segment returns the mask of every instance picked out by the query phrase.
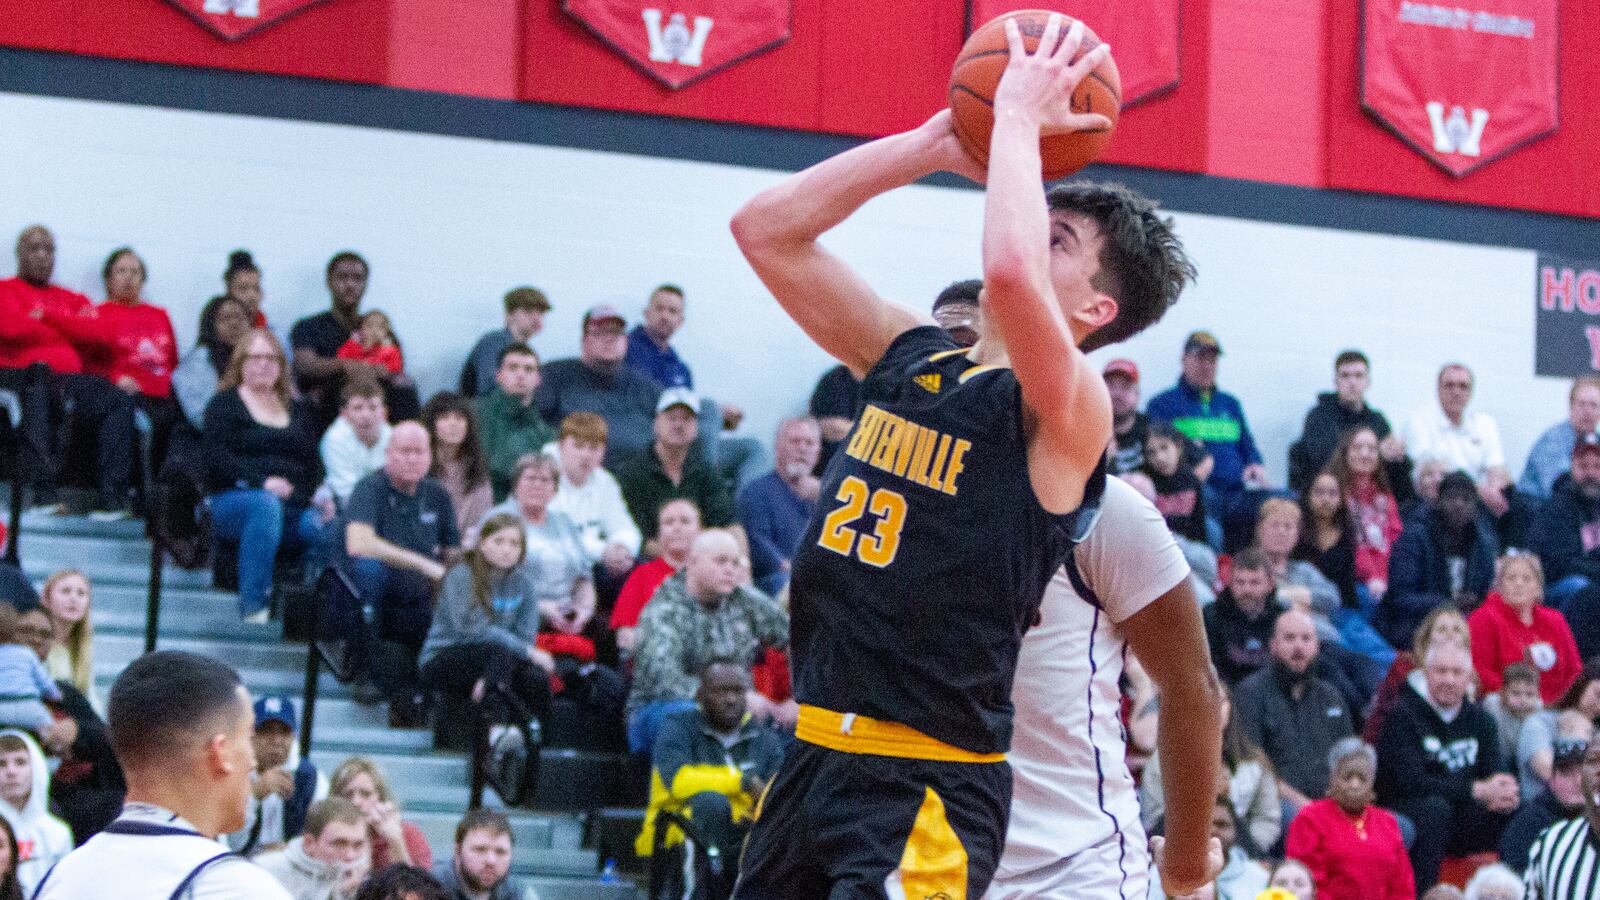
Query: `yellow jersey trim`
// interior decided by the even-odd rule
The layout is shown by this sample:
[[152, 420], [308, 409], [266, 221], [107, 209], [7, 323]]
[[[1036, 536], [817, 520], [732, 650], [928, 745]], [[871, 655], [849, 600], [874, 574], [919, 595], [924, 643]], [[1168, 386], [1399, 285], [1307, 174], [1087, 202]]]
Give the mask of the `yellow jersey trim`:
[[951, 349], [934, 353], [928, 357], [927, 361], [933, 362], [948, 358], [960, 354], [970, 353], [971, 347], [961, 347], [959, 348]]
[[1004, 762], [1005, 753], [978, 753], [947, 744], [900, 723], [874, 719], [860, 715], [840, 713], [809, 705], [801, 705], [795, 736], [803, 741], [834, 750], [848, 753], [945, 762], [990, 763]]
[[985, 364], [975, 366], [964, 371], [958, 378], [958, 382], [964, 384], [973, 376], [989, 371], [1006, 368], [998, 365]]

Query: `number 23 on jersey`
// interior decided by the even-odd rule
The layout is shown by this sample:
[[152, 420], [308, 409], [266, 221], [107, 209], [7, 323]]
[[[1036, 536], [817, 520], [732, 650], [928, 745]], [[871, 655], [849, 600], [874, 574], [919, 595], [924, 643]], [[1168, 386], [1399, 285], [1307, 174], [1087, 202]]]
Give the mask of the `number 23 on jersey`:
[[[825, 517], [818, 542], [823, 548], [847, 557], [852, 556], [871, 566], [883, 568], [892, 563], [898, 550], [907, 507], [904, 496], [885, 487], [872, 491], [859, 477], [849, 476], [842, 481], [835, 497], [841, 505]], [[877, 517], [871, 531], [864, 531], [857, 524], [865, 513]]]

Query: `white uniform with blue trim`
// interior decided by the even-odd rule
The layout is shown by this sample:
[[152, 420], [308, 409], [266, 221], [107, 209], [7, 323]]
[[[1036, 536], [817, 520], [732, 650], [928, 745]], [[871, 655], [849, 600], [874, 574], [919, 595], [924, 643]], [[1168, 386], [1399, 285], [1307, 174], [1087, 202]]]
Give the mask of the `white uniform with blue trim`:
[[130, 802], [112, 825], [61, 860], [44, 879], [33, 900], [97, 900], [113, 896], [122, 900], [291, 900], [290, 895], [270, 874], [242, 857], [231, 854], [225, 846], [198, 833], [191, 824], [166, 809]]
[[1120, 707], [1125, 642], [1120, 624], [1189, 577], [1190, 569], [1158, 510], [1124, 482], [1109, 478], [1098, 524], [1046, 588], [1038, 623], [1024, 638], [1014, 683], [1015, 728], [1009, 760], [1013, 770], [1014, 790], [1005, 850], [988, 894], [989, 900], [1021, 900], [1025, 898], [1145, 898], [1150, 860], [1134, 782], [1126, 766]]

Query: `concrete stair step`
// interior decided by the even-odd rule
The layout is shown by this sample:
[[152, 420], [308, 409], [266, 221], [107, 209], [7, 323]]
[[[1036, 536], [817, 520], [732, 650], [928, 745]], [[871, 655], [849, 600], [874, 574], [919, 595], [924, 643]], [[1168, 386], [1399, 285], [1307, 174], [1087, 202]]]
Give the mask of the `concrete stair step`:
[[[304, 680], [306, 649], [303, 644], [241, 640], [206, 640], [172, 637], [158, 634], [158, 647], [162, 649], [183, 650], [212, 656], [225, 661], [238, 670], [271, 670], [294, 674]], [[95, 660], [97, 665], [114, 666], [118, 671], [144, 653], [142, 623], [138, 636], [122, 633], [95, 634]]]
[[51, 516], [25, 511], [22, 520], [23, 543], [27, 543], [34, 535], [59, 535], [110, 538], [119, 538], [125, 540], [144, 540], [144, 523], [135, 519], [114, 522], [97, 522], [85, 516]]
[[645, 890], [625, 878], [616, 883], [607, 884], [592, 876], [585, 878], [563, 878], [544, 876], [531, 877], [519, 879], [518, 883], [525, 890], [524, 898], [537, 897], [537, 900], [639, 900], [645, 896]]
[[[99, 562], [79, 554], [63, 553], [59, 555], [37, 552], [33, 545], [26, 545], [23, 555], [23, 571], [34, 582], [41, 582], [54, 572], [62, 568], [82, 568], [89, 573], [91, 581], [97, 585], [106, 584], [132, 585], [142, 588], [149, 583], [148, 555], [140, 562]], [[163, 588], [172, 587], [206, 589], [211, 588], [211, 574], [209, 570], [185, 570], [169, 564], [163, 568]]]
[[133, 538], [77, 535], [54, 533], [37, 533], [30, 535], [25, 532], [22, 548], [24, 559], [82, 559], [95, 566], [111, 564], [138, 565], [148, 568], [151, 545], [141, 537]]

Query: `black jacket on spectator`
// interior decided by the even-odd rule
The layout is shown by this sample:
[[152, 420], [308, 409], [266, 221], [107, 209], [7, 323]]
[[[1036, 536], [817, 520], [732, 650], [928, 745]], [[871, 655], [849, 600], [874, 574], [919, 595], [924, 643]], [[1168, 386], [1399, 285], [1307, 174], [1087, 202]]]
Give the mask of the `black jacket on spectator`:
[[[1306, 796], [1318, 800], [1326, 794], [1329, 774], [1327, 755], [1335, 742], [1354, 733], [1353, 719], [1345, 698], [1335, 686], [1310, 672], [1297, 678], [1281, 662], [1275, 662], [1241, 682], [1234, 693], [1234, 712], [1245, 734], [1266, 753], [1278, 777]], [[1292, 692], [1297, 681], [1303, 683], [1303, 692], [1297, 700]]]
[[1164, 517], [1170, 530], [1191, 540], [1203, 543], [1207, 542], [1206, 512], [1203, 494], [1203, 485], [1188, 467], [1186, 461], [1180, 459], [1179, 467], [1170, 475], [1163, 475], [1151, 468], [1143, 470], [1152, 481], [1157, 495], [1155, 504]]
[[1311, 528], [1306, 528], [1300, 543], [1293, 552], [1292, 558], [1310, 563], [1338, 588], [1342, 607], [1354, 609], [1360, 606], [1356, 591], [1355, 554], [1356, 541], [1353, 529], [1347, 525], [1342, 531], [1337, 542], [1325, 550], [1319, 549], [1313, 542], [1310, 535]]
[[[810, 415], [817, 418], [836, 417], [854, 420], [860, 405], [861, 382], [852, 375], [847, 367], [839, 365], [826, 372], [818, 382], [810, 398], [808, 407]], [[843, 441], [834, 442], [824, 440], [815, 473], [819, 475]]]
[[1269, 664], [1271, 660], [1269, 647], [1276, 620], [1281, 611], [1275, 597], [1269, 597], [1260, 616], [1251, 619], [1238, 605], [1228, 588], [1224, 590], [1213, 603], [1203, 609], [1203, 618], [1211, 656], [1220, 677], [1229, 685], [1233, 685]]
[[1538, 796], [1520, 806], [1502, 833], [1500, 847], [1500, 861], [1520, 874], [1527, 868], [1530, 849], [1540, 832], [1551, 824], [1581, 812], [1581, 806], [1573, 810], [1564, 809], [1547, 787]]
[[1311, 482], [1332, 457], [1341, 436], [1348, 429], [1359, 426], [1369, 426], [1381, 441], [1391, 433], [1390, 424], [1382, 413], [1364, 404], [1360, 410], [1353, 411], [1341, 403], [1336, 392], [1319, 393], [1316, 403], [1306, 415], [1301, 435], [1289, 448], [1289, 486], [1297, 492], [1304, 492]]
[[1580, 658], [1586, 660], [1600, 654], [1600, 582], [1582, 590], [1568, 600], [1561, 611], [1571, 627]]
[[1600, 541], [1600, 500], [1588, 498], [1569, 478], [1558, 481], [1550, 497], [1539, 510], [1530, 537], [1532, 547], [1542, 563], [1547, 584], [1552, 584], [1569, 576], [1582, 576], [1600, 584], [1600, 542], [1591, 547], [1585, 539], [1585, 531], [1589, 532], [1592, 540]]
[[[1453, 601], [1449, 558], [1452, 554], [1441, 523], [1430, 506], [1423, 505], [1408, 519], [1391, 551], [1388, 590], [1377, 611], [1375, 626], [1393, 647], [1409, 647], [1416, 629], [1428, 612], [1438, 605]], [[1480, 513], [1463, 546], [1454, 549], [1466, 559], [1462, 587], [1474, 605], [1482, 600], [1492, 585], [1499, 546], [1492, 524]]]
[[19, 611], [22, 611], [38, 607], [40, 603], [37, 592], [22, 571], [9, 563], [0, 562], [0, 602], [9, 603]]
[[78, 734], [72, 746], [70, 759], [64, 760], [51, 777], [50, 798], [58, 806], [62, 817], [72, 829], [76, 843], [80, 845], [119, 816], [126, 789], [123, 773], [111, 747], [107, 725], [95, 712], [87, 698], [69, 683], [57, 681], [63, 697], [58, 707], [77, 724]]
[[1445, 722], [1431, 704], [1414, 689], [1403, 688], [1394, 709], [1386, 717], [1375, 748], [1379, 762], [1375, 791], [1381, 804], [1387, 806], [1418, 797], [1442, 797], [1455, 806], [1473, 801], [1472, 784], [1504, 770], [1496, 721], [1476, 703], [1466, 700], [1452, 722]]
[[252, 417], [237, 390], [219, 392], [208, 404], [205, 413], [204, 446], [207, 491], [214, 494], [236, 489], [260, 489], [267, 478], [277, 476], [287, 479], [295, 489], [288, 502], [296, 506], [306, 506], [319, 479], [319, 458], [318, 435], [309, 412], [298, 404], [290, 403], [289, 425], [283, 429], [262, 425]]

